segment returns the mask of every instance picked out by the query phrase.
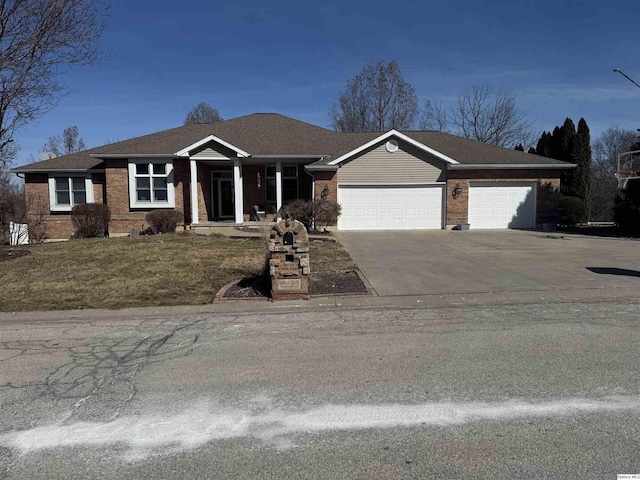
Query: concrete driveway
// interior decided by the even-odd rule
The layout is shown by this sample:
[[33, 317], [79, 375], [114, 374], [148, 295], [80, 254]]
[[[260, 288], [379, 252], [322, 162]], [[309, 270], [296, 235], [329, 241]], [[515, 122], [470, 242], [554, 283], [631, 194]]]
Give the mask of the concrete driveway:
[[348, 251], [379, 296], [494, 292], [625, 287], [636, 287], [640, 290], [640, 241], [532, 231], [404, 231], [340, 232], [335, 234]]

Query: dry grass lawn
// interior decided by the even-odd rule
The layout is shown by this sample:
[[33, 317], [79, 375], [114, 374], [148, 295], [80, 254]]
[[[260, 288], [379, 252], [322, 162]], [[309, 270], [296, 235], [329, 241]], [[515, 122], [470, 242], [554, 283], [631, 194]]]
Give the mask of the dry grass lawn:
[[[260, 272], [264, 261], [264, 244], [262, 239], [231, 239], [218, 236], [203, 236], [176, 234], [145, 237], [77, 240], [13, 248], [29, 248], [31, 255], [0, 262], [0, 311], [13, 311], [94, 308], [116, 308], [170, 305], [192, 305], [209, 303], [220, 288], [231, 281]], [[337, 271], [356, 267], [350, 257], [339, 244], [332, 242], [312, 242], [310, 249], [312, 272]], [[10, 247], [0, 247], [5, 251]]]

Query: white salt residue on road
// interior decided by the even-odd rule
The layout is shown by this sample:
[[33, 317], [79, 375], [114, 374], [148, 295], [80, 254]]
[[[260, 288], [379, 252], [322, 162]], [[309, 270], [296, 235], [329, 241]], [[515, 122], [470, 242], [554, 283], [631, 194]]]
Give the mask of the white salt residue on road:
[[17, 450], [22, 454], [44, 449], [63, 447], [100, 446], [123, 444], [128, 446], [130, 455], [137, 458], [159, 453], [194, 449], [212, 441], [237, 438], [256, 438], [272, 445], [283, 446], [292, 445], [292, 438], [301, 434], [331, 431], [360, 430], [385, 428], [458, 425], [478, 421], [507, 421], [521, 418], [554, 417], [626, 410], [640, 410], [640, 396], [610, 396], [597, 399], [578, 398], [543, 402], [516, 401], [477, 403], [440, 403], [416, 405], [330, 405], [308, 410], [272, 410], [255, 412], [200, 405], [172, 415], [129, 416], [107, 423], [82, 422], [69, 425], [51, 425], [0, 435], [0, 444]]

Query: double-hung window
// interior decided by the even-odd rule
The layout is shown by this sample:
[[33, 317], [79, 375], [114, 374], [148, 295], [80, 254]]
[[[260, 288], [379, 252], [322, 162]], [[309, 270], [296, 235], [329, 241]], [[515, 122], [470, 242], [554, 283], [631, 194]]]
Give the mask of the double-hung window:
[[70, 211], [76, 205], [93, 202], [93, 185], [90, 176], [53, 176], [49, 178], [50, 208], [51, 211]]
[[173, 186], [173, 165], [171, 161], [146, 160], [137, 160], [129, 162], [129, 186], [130, 208], [173, 208], [175, 205], [175, 194]]

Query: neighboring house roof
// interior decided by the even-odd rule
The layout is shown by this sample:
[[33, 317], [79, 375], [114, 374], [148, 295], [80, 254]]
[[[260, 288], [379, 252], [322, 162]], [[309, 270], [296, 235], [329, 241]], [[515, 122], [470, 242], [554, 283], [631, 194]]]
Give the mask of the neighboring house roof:
[[[361, 147], [379, 137], [382, 142], [390, 132], [340, 133], [278, 114], [268, 113], [259, 113], [210, 124], [192, 124], [90, 149], [85, 151], [38, 162], [12, 169], [14, 173], [61, 171], [84, 171], [99, 167], [103, 158], [155, 155], [174, 156], [210, 137], [221, 139], [239, 152], [245, 152], [254, 157], [296, 156], [320, 158], [312, 165], [319, 169], [332, 167], [330, 163]], [[523, 165], [570, 167], [568, 163], [540, 156], [503, 148], [441, 132], [425, 131], [407, 131], [400, 134], [419, 143], [444, 157], [464, 165]]]

